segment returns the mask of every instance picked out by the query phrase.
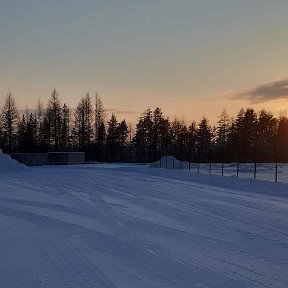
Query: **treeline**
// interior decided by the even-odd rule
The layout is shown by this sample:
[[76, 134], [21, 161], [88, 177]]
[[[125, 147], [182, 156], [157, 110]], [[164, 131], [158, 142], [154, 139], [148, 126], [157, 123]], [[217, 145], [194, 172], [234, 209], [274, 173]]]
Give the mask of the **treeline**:
[[122, 161], [124, 158], [124, 149], [129, 133], [127, 124], [125, 120], [118, 122], [114, 113], [108, 122], [106, 120], [104, 107], [101, 98], [96, 95], [93, 100], [88, 92], [80, 100], [75, 110], [70, 109], [66, 103], [62, 104], [55, 88], [45, 108], [40, 100], [33, 110], [26, 109], [22, 115], [19, 115], [14, 98], [11, 92], [6, 96], [0, 119], [0, 145], [5, 153], [28, 152], [39, 152], [82, 151], [86, 152], [86, 160], [109, 161]]
[[285, 117], [275, 118], [272, 113], [264, 110], [257, 113], [251, 108], [240, 110], [235, 119], [229, 116], [225, 110], [220, 115], [216, 126], [211, 127], [208, 121], [205, 117], [197, 124], [193, 121], [189, 126], [177, 119], [171, 122], [168, 118], [164, 117], [161, 109], [157, 108], [154, 111], [148, 110], [143, 113], [136, 127], [136, 132], [134, 140], [138, 160], [145, 162], [150, 162], [161, 157], [161, 155], [174, 155], [177, 159], [190, 162], [271, 162], [277, 161], [288, 162], [288, 119]]
[[229, 117], [225, 109], [221, 114], [216, 125], [212, 127], [205, 117], [198, 123], [193, 122], [189, 125], [176, 119], [172, 121], [164, 115], [160, 108], [146, 110], [140, 117], [133, 133], [134, 127], [128, 126], [125, 120], [119, 122], [113, 113], [107, 122], [103, 104], [100, 97], [96, 96], [92, 98], [88, 93], [80, 99], [76, 109], [71, 110], [67, 104], [62, 104], [55, 88], [46, 106], [39, 101], [36, 107], [31, 111], [27, 110], [20, 116], [11, 92], [6, 96], [0, 119], [0, 145], [5, 153], [26, 152], [71, 151], [85, 151], [87, 160], [102, 161], [109, 161], [152, 162], [165, 155], [174, 155], [177, 159], [192, 162], [275, 162], [288, 162], [288, 121], [286, 117], [275, 118], [272, 113], [264, 110], [257, 113], [251, 108], [241, 109], [235, 118]]

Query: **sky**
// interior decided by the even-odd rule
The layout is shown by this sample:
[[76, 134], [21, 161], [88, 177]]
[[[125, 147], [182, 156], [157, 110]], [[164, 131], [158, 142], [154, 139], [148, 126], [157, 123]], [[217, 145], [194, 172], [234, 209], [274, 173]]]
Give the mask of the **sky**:
[[288, 0], [104, 0], [0, 0], [0, 105], [3, 105], [5, 97], [9, 89], [13, 92], [17, 105], [20, 109], [35, 107], [39, 98], [46, 104], [54, 86], [63, 101], [73, 108], [87, 91], [93, 97], [97, 91], [109, 113], [115, 112], [118, 117], [133, 123], [146, 108], [160, 106], [166, 115], [172, 119], [176, 117], [187, 122], [194, 120], [198, 121], [205, 115], [214, 124], [224, 107], [230, 115], [234, 115], [243, 107], [253, 107], [258, 111], [264, 108], [273, 112], [276, 116], [285, 115], [288, 105]]

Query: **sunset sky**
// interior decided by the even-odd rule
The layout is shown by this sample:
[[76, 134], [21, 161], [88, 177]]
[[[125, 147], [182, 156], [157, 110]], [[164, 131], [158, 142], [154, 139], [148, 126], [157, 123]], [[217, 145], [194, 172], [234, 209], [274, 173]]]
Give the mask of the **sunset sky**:
[[10, 88], [13, 93], [19, 108], [34, 107], [39, 98], [46, 103], [54, 86], [59, 93], [62, 101], [68, 103], [70, 107], [75, 107], [80, 98], [87, 90], [93, 96], [97, 90], [109, 112], [114, 111], [120, 117], [135, 122], [140, 113], [149, 107], [160, 106], [166, 114], [172, 118], [176, 116], [187, 121], [198, 120], [205, 114], [214, 123], [224, 107], [230, 115], [235, 115], [241, 107], [253, 106], [257, 110], [265, 108], [274, 112], [276, 117], [288, 110], [288, 0], [282, 0], [108, 0], [0, 0], [0, 106]]

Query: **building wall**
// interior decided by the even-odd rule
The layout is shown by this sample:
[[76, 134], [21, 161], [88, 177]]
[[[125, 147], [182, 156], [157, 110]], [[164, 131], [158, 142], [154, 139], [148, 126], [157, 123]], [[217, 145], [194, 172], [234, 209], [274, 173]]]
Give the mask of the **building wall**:
[[54, 165], [58, 165], [77, 164], [81, 164], [85, 163], [85, 153], [83, 152], [50, 152], [48, 153], [15, 153], [11, 155], [12, 158], [19, 162], [24, 164], [28, 166], [33, 166]]
[[85, 153], [83, 152], [69, 152], [68, 155], [68, 164], [81, 164], [85, 163]]
[[48, 153], [15, 153], [11, 155], [11, 158], [14, 159], [20, 163], [22, 163], [26, 165], [27, 166], [39, 166], [48, 165]]

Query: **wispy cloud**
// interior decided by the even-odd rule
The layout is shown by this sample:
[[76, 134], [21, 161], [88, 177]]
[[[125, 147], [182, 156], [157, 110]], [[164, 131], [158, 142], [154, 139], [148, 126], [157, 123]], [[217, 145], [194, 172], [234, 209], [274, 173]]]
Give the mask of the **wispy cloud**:
[[287, 77], [282, 78], [282, 79], [263, 84], [257, 86], [253, 88], [242, 90], [237, 92], [231, 93], [232, 97], [230, 97], [234, 100], [247, 100], [251, 102], [249, 103], [258, 103], [276, 100], [288, 99], [288, 77]]
[[139, 112], [138, 111], [128, 110], [122, 110], [113, 108], [110, 108], [106, 109], [106, 112], [117, 114], [139, 114]]

